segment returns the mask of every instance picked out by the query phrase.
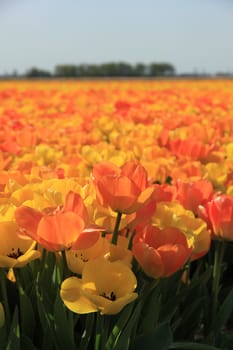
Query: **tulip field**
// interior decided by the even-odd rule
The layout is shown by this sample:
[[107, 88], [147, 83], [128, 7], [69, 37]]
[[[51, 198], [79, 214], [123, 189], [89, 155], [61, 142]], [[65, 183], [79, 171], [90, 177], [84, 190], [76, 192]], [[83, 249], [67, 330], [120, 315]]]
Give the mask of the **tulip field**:
[[170, 349], [233, 350], [233, 79], [190, 80], [70, 80], [0, 81], [0, 350], [139, 350], [143, 348], [150, 350], [166, 350]]

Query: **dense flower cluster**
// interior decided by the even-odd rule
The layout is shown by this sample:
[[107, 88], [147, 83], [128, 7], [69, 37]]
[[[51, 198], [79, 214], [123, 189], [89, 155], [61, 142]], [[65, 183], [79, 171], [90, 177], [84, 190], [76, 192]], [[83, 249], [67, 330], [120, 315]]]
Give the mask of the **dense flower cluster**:
[[[186, 264], [207, 254], [212, 240], [233, 240], [233, 88], [232, 81], [198, 82], [179, 81], [169, 82], [137, 81], [79, 82], [66, 81], [44, 82], [1, 82], [0, 88], [0, 267], [8, 269], [22, 267], [39, 259], [43, 262], [46, 252], [54, 252], [58, 263], [65, 259], [67, 272], [60, 284], [60, 295], [67, 308], [80, 315], [98, 312], [102, 314], [117, 314], [128, 304], [140, 297], [139, 272], [152, 279], [166, 278], [185, 268]], [[0, 306], [0, 326], [4, 321], [4, 301]]]

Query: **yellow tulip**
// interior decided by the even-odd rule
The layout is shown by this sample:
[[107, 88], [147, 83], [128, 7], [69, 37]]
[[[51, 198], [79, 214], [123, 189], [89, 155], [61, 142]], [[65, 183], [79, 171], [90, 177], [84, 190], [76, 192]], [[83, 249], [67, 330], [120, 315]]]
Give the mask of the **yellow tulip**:
[[181, 230], [185, 234], [187, 241], [189, 247], [192, 248], [192, 253], [193, 257], [197, 256], [202, 255], [208, 252], [210, 245], [210, 232], [208, 231], [206, 223], [201, 219], [195, 217], [192, 211], [187, 210], [183, 208], [183, 206], [175, 202], [161, 202], [157, 204], [156, 211], [152, 219], [153, 224], [161, 228], [171, 227], [175, 227]]
[[108, 260], [112, 262], [115, 261], [120, 261], [124, 263], [128, 266], [131, 267], [132, 259], [132, 251], [128, 249], [129, 243], [129, 239], [123, 236], [118, 235], [120, 236], [118, 236], [117, 244], [110, 244], [109, 249], [109, 251], [105, 256]]
[[138, 295], [134, 291], [137, 285], [137, 281], [135, 276], [131, 269], [125, 264], [119, 261], [111, 262], [103, 258], [99, 258], [90, 261], [85, 264], [83, 271], [82, 279], [75, 277], [70, 277], [63, 281], [60, 293], [63, 301], [67, 308], [76, 313], [83, 314], [99, 311], [102, 314], [117, 314], [129, 303], [135, 300]]
[[95, 259], [101, 256], [103, 256], [108, 252], [109, 248], [109, 243], [107, 239], [102, 237], [100, 237], [94, 245], [89, 248], [80, 250], [76, 250], [70, 249], [65, 251], [68, 268], [73, 272], [78, 274], [82, 274], [83, 269], [86, 263], [91, 260]]
[[30, 239], [26, 238], [27, 239], [21, 238], [18, 234], [18, 227], [16, 223], [12, 222], [0, 222], [0, 267], [4, 267], [11, 268], [16, 267], [16, 268], [24, 266], [31, 261], [40, 257], [40, 251], [35, 250], [36, 242]]

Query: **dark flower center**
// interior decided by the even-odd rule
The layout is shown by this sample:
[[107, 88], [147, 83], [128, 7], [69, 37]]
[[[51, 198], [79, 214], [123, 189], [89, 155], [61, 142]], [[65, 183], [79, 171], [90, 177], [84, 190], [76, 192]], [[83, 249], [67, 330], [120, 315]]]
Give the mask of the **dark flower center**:
[[104, 292], [100, 295], [107, 299], [113, 301], [117, 300], [116, 299], [116, 295], [113, 291], [109, 294]]
[[85, 257], [83, 253], [75, 253], [75, 257], [80, 259], [84, 262], [88, 262], [88, 259]]
[[18, 247], [17, 249], [13, 248], [12, 248], [10, 253], [6, 255], [11, 258], [16, 259], [24, 254], [23, 253]]

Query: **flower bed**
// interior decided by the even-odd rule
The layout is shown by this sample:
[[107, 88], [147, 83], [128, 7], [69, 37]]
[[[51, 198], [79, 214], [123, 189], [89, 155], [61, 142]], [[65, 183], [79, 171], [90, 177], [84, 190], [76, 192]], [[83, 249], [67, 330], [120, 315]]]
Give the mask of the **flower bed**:
[[202, 350], [229, 349], [233, 348], [233, 281], [232, 277], [233, 199], [233, 80], [169, 81], [25, 81], [0, 83], [0, 223], [0, 346], [6, 350], [63, 349], [99, 350], [148, 349], [198, 349]]

